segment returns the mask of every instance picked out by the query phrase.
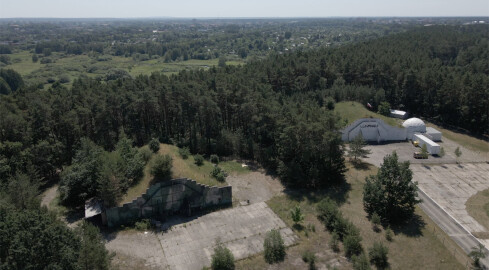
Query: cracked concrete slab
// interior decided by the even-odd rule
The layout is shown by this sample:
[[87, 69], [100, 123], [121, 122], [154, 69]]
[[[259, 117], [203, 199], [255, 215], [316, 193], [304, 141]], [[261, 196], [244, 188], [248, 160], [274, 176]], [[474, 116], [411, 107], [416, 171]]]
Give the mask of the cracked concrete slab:
[[[465, 163], [463, 164], [423, 165], [419, 164], [412, 164], [411, 169], [413, 172], [413, 180], [418, 182], [419, 187], [448, 213], [471, 233], [489, 232], [489, 229], [483, 226], [468, 214], [465, 204], [470, 197], [482, 190], [489, 188], [489, 164], [485, 163]], [[480, 239], [485, 245], [489, 249], [489, 241], [484, 239]]]
[[283, 237], [286, 246], [290, 246], [297, 240], [297, 236], [286, 225], [263, 201], [245, 206], [241, 206], [210, 213], [190, 220], [177, 217], [170, 219], [164, 226], [171, 226], [169, 230], [157, 233], [129, 232], [120, 232], [115, 235], [108, 235], [107, 248], [112, 251], [143, 260], [148, 268], [180, 270], [200, 270], [204, 266], [209, 266], [217, 238], [230, 249], [236, 259], [242, 259], [263, 251], [263, 243], [266, 233], [272, 229], [278, 229]]

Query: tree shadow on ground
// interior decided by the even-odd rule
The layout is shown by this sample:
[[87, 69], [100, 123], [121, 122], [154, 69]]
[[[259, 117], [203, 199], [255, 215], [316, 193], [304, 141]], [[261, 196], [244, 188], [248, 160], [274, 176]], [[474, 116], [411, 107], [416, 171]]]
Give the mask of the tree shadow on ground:
[[350, 161], [354, 168], [358, 170], [369, 170], [370, 166], [370, 164], [362, 161], [363, 160], [358, 159], [356, 160], [354, 160]]
[[423, 236], [423, 229], [426, 225], [426, 224], [422, 217], [419, 215], [415, 213], [412, 218], [405, 222], [404, 223], [396, 224], [391, 225], [391, 229], [393, 230], [395, 234], [402, 234], [408, 237], [419, 237]]
[[210, 213], [229, 208], [233, 207], [230, 205], [219, 205], [215, 206], [202, 209], [193, 209], [191, 215], [186, 214], [188, 210], [182, 209], [172, 215], [161, 216], [157, 216], [152, 218], [146, 218], [146, 219], [150, 221], [151, 226], [147, 229], [141, 230], [136, 229], [136, 222], [141, 222], [144, 218], [139, 218], [131, 223], [124, 225], [117, 226], [109, 228], [109, 227], [102, 225], [101, 221], [91, 222], [95, 225], [98, 226], [105, 240], [109, 242], [115, 239], [120, 232], [125, 231], [139, 232], [164, 233], [168, 232], [174, 226], [181, 224], [190, 222]]
[[284, 192], [289, 199], [294, 201], [299, 202], [306, 200], [312, 203], [317, 203], [323, 199], [323, 198], [328, 197], [335, 201], [339, 205], [341, 205], [347, 201], [349, 192], [351, 189], [351, 185], [346, 182], [340, 184], [332, 185], [328, 187], [320, 189], [306, 189], [302, 188], [300, 189], [291, 187], [287, 187]]
[[292, 225], [293, 229], [295, 229], [296, 231], [300, 231], [304, 230], [305, 227], [301, 224], [299, 223], [295, 223], [294, 225], [293, 223], [293, 227]]
[[84, 218], [85, 217], [84, 208], [77, 208], [73, 209], [69, 209], [66, 213], [65, 218], [67, 222], [71, 224], [76, 222]]

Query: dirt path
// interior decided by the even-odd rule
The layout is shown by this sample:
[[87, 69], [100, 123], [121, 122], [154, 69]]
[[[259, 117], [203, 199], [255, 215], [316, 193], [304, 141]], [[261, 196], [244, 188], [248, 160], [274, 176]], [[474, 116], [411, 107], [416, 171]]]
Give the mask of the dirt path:
[[41, 206], [45, 206], [49, 208], [51, 203], [55, 198], [57, 196], [58, 186], [59, 185], [55, 185], [44, 191], [41, 195], [42, 199], [41, 202]]

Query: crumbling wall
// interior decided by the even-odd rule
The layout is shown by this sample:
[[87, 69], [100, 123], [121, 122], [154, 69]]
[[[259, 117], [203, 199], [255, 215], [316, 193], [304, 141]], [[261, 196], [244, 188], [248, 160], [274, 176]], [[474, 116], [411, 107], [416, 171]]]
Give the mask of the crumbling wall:
[[161, 220], [175, 213], [180, 212], [191, 213], [191, 211], [216, 206], [232, 205], [232, 186], [220, 187], [213, 187], [200, 184], [193, 180], [183, 178], [157, 183], [149, 187], [145, 193], [131, 202], [127, 203], [120, 207], [114, 207], [106, 210], [107, 226], [112, 227], [131, 223], [145, 218]]

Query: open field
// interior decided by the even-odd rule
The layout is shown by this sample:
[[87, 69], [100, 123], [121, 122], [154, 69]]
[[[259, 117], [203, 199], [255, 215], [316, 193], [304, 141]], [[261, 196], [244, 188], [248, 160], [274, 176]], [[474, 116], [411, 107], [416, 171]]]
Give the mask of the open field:
[[486, 155], [484, 156], [489, 157], [489, 142], [461, 133], [449, 130], [428, 122], [427, 121], [425, 125], [433, 127], [437, 129], [442, 132], [443, 136], [473, 151], [475, 151]]
[[[19, 51], [9, 55], [11, 59], [11, 64], [5, 66], [5, 68], [10, 68], [20, 73], [28, 83], [44, 84], [45, 90], [52, 84], [47, 82], [49, 79], [58, 80], [63, 76], [69, 78], [68, 86], [70, 86], [72, 81], [82, 75], [92, 77], [103, 76], [112, 69], [119, 69], [126, 70], [131, 76], [144, 75], [149, 75], [154, 72], [162, 72], [168, 75], [177, 73], [182, 70], [199, 69], [201, 68], [206, 69], [213, 66], [217, 66], [219, 59], [201, 60], [197, 60], [193, 59], [185, 61], [171, 62], [164, 62], [164, 58], [159, 58], [142, 61], [128, 57], [107, 55], [99, 56], [91, 56], [86, 54], [78, 55], [67, 55], [63, 53], [52, 53], [52, 55], [46, 58], [52, 59], [53, 63], [41, 64], [41, 58], [35, 64], [32, 60], [32, 53], [27, 51]], [[242, 61], [234, 60], [226, 61], [226, 65], [240, 65], [245, 63]]]
[[[306, 269], [306, 265], [302, 260], [301, 255], [307, 250], [311, 251], [316, 254], [316, 265], [318, 269], [351, 269], [351, 265], [343, 256], [343, 247], [338, 254], [333, 252], [329, 247], [330, 232], [325, 231], [324, 227], [316, 218], [315, 206], [323, 197], [330, 196], [340, 204], [343, 214], [347, 217], [359, 228], [363, 239], [362, 243], [365, 249], [371, 247], [374, 241], [383, 241], [389, 249], [389, 261], [392, 269], [463, 269], [462, 265], [453, 257], [452, 252], [447, 249], [435, 234], [444, 234], [417, 206], [415, 218], [405, 226], [392, 228], [395, 234], [393, 242], [387, 242], [384, 237], [384, 230], [374, 232], [363, 208], [362, 195], [365, 176], [376, 173], [377, 169], [371, 165], [367, 165], [360, 169], [356, 169], [349, 164], [349, 170], [346, 175], [347, 181], [346, 185], [335, 190], [319, 191], [315, 192], [285, 191], [285, 195], [277, 196], [267, 202], [272, 209], [290, 226], [291, 226], [300, 238], [296, 245], [288, 248], [286, 261], [278, 265], [270, 266], [264, 262], [263, 256], [259, 255], [237, 262], [237, 269]], [[289, 215], [290, 211], [295, 205], [300, 205], [305, 217], [302, 228], [293, 227], [293, 223]], [[313, 224], [315, 232], [308, 230]], [[450, 240], [445, 234], [445, 243]], [[463, 253], [457, 249], [457, 253]]]
[[377, 113], [369, 110], [365, 108], [365, 106], [357, 102], [349, 101], [344, 101], [335, 104], [334, 112], [339, 113], [342, 119], [346, 121], [345, 126], [352, 123], [356, 120], [362, 118], [379, 118], [388, 124], [394, 126], [400, 126], [402, 120], [384, 116]]
[[[228, 183], [218, 181], [214, 178], [210, 176], [210, 174], [214, 166], [214, 165], [205, 159], [203, 166], [198, 166], [194, 163], [194, 159], [191, 155], [185, 160], [179, 155], [177, 146], [165, 144], [160, 144], [160, 149], [158, 153], [162, 155], [169, 154], [172, 158], [172, 178], [188, 178], [196, 181], [199, 183], [211, 186], [224, 186]], [[122, 199], [120, 205], [127, 202], [131, 202], [131, 201], [145, 192], [147, 188], [151, 185], [153, 178], [150, 174], [150, 165], [155, 155], [153, 155], [152, 159], [149, 161], [144, 170], [144, 176], [137, 184], [129, 189]], [[248, 167], [243, 168], [240, 163], [233, 161], [227, 161], [219, 163], [219, 166], [227, 172], [232, 175], [245, 173], [249, 171]]]
[[489, 189], [485, 189], [476, 193], [476, 194], [469, 198], [465, 204], [467, 212], [469, 213], [469, 215], [486, 228], [486, 231], [489, 226]]

